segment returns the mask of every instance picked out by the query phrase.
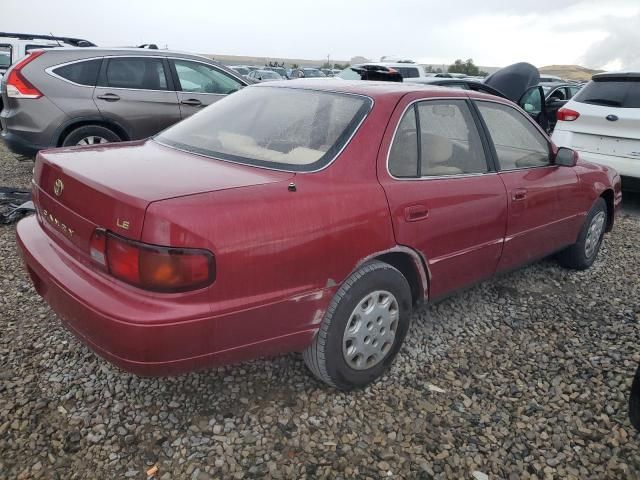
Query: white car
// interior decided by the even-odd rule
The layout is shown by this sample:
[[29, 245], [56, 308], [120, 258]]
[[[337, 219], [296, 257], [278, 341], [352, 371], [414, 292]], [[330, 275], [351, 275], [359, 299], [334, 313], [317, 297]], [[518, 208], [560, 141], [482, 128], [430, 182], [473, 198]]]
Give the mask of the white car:
[[577, 151], [584, 160], [614, 168], [622, 176], [640, 179], [640, 72], [597, 73], [578, 93], [557, 112], [557, 123], [552, 138], [557, 147], [567, 147]]

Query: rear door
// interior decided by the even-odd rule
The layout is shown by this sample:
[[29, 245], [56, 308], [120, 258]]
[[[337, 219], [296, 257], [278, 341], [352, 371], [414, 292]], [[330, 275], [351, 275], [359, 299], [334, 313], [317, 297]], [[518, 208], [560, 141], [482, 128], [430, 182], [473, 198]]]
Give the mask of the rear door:
[[575, 242], [582, 220], [578, 177], [572, 168], [561, 167], [551, 164], [552, 150], [547, 137], [535, 127], [529, 119], [514, 107], [496, 102], [479, 100], [475, 102], [489, 137], [493, 154], [498, 163], [499, 175], [506, 189], [508, 198], [508, 222], [499, 270], [508, 270], [543, 257]]
[[470, 105], [466, 99], [455, 91], [455, 98], [422, 100], [412, 103], [406, 100], [396, 109], [385, 137], [378, 162], [378, 176], [388, 198], [397, 243], [419, 251], [425, 259], [430, 273], [430, 297], [436, 298], [493, 275], [500, 257], [506, 224], [507, 204], [505, 188], [495, 171], [491, 170], [483, 142], [477, 130]]
[[162, 57], [140, 56], [105, 57], [94, 93], [95, 102], [102, 116], [121, 126], [129, 135], [132, 140], [149, 137], [180, 120], [180, 112], [177, 95], [174, 90], [166, 59]]
[[185, 118], [201, 109], [242, 88], [245, 84], [238, 79], [213, 65], [198, 61], [172, 58], [170, 62], [176, 85], [181, 117]]

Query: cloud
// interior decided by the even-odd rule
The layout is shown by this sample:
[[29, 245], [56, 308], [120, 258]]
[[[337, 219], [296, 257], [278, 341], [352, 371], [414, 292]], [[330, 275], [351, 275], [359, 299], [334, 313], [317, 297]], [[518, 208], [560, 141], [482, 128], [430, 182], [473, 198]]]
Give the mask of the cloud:
[[606, 37], [594, 43], [581, 58], [581, 62], [592, 68], [610, 68], [628, 70], [640, 70], [640, 21], [640, 14], [627, 18], [621, 18], [607, 17], [602, 19], [601, 28], [607, 33]]

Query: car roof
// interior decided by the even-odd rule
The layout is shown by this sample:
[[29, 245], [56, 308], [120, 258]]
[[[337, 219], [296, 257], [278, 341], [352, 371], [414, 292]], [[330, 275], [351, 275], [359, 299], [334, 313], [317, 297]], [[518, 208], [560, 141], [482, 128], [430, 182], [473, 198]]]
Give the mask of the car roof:
[[112, 55], [134, 54], [137, 56], [170, 56], [172, 55], [185, 56], [208, 60], [217, 63], [221, 63], [207, 57], [193, 53], [180, 51], [142, 48], [130, 47], [113, 47], [109, 48], [101, 47], [66, 47], [64, 46], [59, 48], [46, 50], [47, 54], [60, 54], [63, 52], [71, 52], [76, 51], [84, 57], [89, 53], [95, 55], [103, 55], [107, 56]]
[[599, 79], [610, 78], [640, 78], [640, 71], [616, 71], [614, 72], [606, 72], [594, 74], [592, 77], [593, 80]]
[[459, 97], [488, 98], [504, 100], [498, 97], [478, 92], [467, 90], [455, 89], [439, 86], [399, 82], [348, 80], [332, 78], [298, 79], [294, 80], [269, 82], [269, 85], [258, 84], [254, 87], [264, 88], [275, 87], [294, 88], [364, 95], [374, 99], [385, 97], [392, 97], [398, 99], [409, 93], [431, 92], [435, 97], [442, 96], [443, 91], [449, 96]]

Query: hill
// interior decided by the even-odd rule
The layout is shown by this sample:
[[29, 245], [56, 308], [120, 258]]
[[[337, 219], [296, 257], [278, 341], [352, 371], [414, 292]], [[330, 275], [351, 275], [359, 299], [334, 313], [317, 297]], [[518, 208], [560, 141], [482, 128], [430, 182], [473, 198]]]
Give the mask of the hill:
[[555, 75], [567, 80], [586, 81], [590, 80], [592, 75], [604, 71], [591, 69], [577, 65], [550, 65], [539, 68], [540, 73], [545, 73], [551, 75]]

